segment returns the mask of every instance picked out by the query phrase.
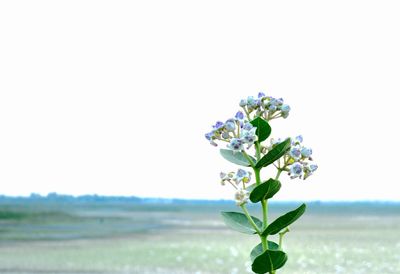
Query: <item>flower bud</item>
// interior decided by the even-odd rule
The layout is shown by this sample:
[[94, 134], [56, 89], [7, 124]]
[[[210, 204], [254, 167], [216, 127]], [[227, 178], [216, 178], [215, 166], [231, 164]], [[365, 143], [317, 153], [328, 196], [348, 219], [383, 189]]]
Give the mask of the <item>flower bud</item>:
[[283, 104], [281, 107], [281, 111], [284, 112], [290, 112], [291, 109], [289, 105]]
[[239, 104], [240, 107], [245, 107], [247, 104], [247, 100], [246, 99], [242, 99]]
[[301, 155], [305, 158], [306, 158], [310, 157], [312, 153], [312, 149], [310, 148], [303, 147], [301, 150]]
[[228, 139], [230, 138], [229, 132], [223, 132], [221, 136], [223, 137], [221, 138]]

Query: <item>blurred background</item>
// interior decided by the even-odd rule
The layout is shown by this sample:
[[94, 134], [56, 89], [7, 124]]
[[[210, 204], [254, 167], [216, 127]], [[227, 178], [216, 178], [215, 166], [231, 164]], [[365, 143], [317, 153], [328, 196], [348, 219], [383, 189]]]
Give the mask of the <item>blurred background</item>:
[[[400, 66], [399, 3], [395, 1], [285, 1], [281, 2], [201, 1], [16, 1], [0, 2], [0, 273], [248, 273], [250, 265], [248, 254], [258, 239], [229, 231], [221, 221], [219, 210], [236, 210], [232, 190], [219, 184], [219, 171], [234, 171], [236, 167], [225, 161], [203, 136], [217, 120], [225, 121], [236, 113], [240, 99], [262, 92], [275, 97], [283, 97], [292, 110], [288, 118], [271, 121], [273, 138], [303, 135], [305, 145], [311, 147], [319, 170], [305, 182], [281, 177], [283, 186], [271, 204], [272, 219], [306, 201], [309, 210], [290, 230], [284, 244], [289, 256], [287, 266], [279, 273], [400, 273], [400, 198], [396, 168], [400, 151], [396, 141], [400, 136], [397, 120], [399, 116]], [[258, 215], [258, 208], [250, 207], [251, 213]], [[269, 177], [268, 169], [262, 176]]]

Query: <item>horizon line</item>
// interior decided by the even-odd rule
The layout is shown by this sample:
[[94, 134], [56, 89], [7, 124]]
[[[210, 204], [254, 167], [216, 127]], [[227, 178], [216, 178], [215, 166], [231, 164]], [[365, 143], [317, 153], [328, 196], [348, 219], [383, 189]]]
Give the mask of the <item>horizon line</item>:
[[[143, 200], [159, 200], [170, 201], [174, 200], [195, 201], [216, 201], [214, 202], [223, 201], [235, 201], [232, 199], [228, 199], [222, 198], [218, 199], [212, 198], [191, 198], [169, 197], [159, 197], [128, 195], [106, 195], [93, 193], [91, 194], [81, 194], [77, 195], [69, 194], [65, 194], [54, 192], [50, 192], [44, 195], [37, 193], [31, 193], [28, 195], [14, 195], [0, 194], [0, 198], [37, 198], [46, 198], [57, 197], [57, 196], [61, 197], [65, 196], [73, 198], [77, 198], [87, 196], [95, 197], [114, 198], [135, 198]], [[313, 203], [318, 202], [325, 202], [329, 203], [336, 202], [350, 202], [352, 203], [361, 202], [390, 203], [400, 203], [400, 200], [382, 199], [356, 199], [352, 200], [346, 199], [320, 199], [308, 200], [295, 199], [291, 200], [274, 200], [270, 202], [309, 202]]]

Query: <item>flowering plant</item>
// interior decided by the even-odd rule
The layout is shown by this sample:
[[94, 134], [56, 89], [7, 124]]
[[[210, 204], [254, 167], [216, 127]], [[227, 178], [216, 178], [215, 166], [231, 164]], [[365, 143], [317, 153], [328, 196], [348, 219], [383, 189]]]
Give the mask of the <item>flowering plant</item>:
[[[218, 146], [218, 142], [227, 142], [227, 149], [220, 149], [221, 155], [227, 160], [235, 164], [252, 169], [252, 172], [240, 168], [235, 172], [220, 172], [221, 185], [229, 184], [235, 189], [235, 202], [244, 212], [222, 212], [222, 216], [226, 224], [233, 229], [246, 234], [256, 234], [260, 237], [261, 243], [254, 247], [250, 254], [253, 272], [275, 274], [277, 269], [283, 267], [289, 257], [282, 249], [283, 236], [289, 231], [288, 226], [295, 222], [305, 211], [307, 205], [303, 204], [297, 208], [281, 216], [272, 222], [268, 224], [268, 202], [281, 188], [279, 178], [282, 173], [287, 173], [291, 179], [297, 178], [306, 179], [316, 171], [318, 165], [312, 164], [312, 149], [303, 145], [303, 139], [301, 135], [294, 138], [278, 139], [269, 138], [271, 133], [270, 121], [281, 117], [286, 119], [291, 111], [290, 106], [284, 103], [283, 99], [278, 99], [259, 93], [257, 97], [251, 96], [240, 101], [239, 106], [243, 109], [224, 123], [219, 121], [213, 126], [211, 132], [205, 134], [206, 139], [214, 146]], [[263, 221], [250, 215], [246, 206], [249, 200], [253, 203], [261, 203]], [[268, 166], [274, 166], [277, 171], [276, 176], [265, 181], [261, 179], [261, 170]], [[268, 236], [279, 234], [278, 243], [268, 240]], [[254, 172], [255, 183], [250, 183]]]

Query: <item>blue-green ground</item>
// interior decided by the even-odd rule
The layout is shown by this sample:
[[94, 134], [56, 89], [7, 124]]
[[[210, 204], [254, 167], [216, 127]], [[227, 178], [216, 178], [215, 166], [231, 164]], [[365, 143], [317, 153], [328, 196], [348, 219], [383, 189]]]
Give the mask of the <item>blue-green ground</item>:
[[[258, 243], [257, 237], [238, 233], [227, 229], [220, 219], [219, 211], [235, 209], [227, 203], [193, 204], [157, 204], [93, 202], [79, 203], [45, 202], [2, 202], [0, 206], [0, 273], [86, 273], [157, 273], [174, 274], [182, 273], [205, 274], [250, 273], [249, 251]], [[375, 273], [400, 274], [400, 204], [366, 203], [325, 204], [310, 203], [306, 214], [297, 223], [292, 226], [284, 241], [284, 248], [289, 257], [288, 263], [278, 274], [322, 274], [341, 273], [352, 274]], [[274, 204], [270, 206], [273, 220], [277, 215], [298, 206], [294, 204]]]

